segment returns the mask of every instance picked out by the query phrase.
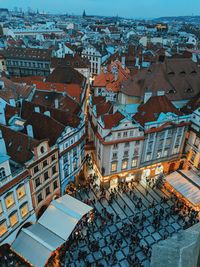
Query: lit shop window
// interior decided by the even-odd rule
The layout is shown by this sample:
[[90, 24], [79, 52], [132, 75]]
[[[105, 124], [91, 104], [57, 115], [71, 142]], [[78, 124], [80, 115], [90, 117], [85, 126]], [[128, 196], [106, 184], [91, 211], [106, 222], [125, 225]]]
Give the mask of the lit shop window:
[[17, 195], [18, 199], [21, 199], [25, 196], [26, 192], [25, 194], [25, 189], [24, 185], [22, 186], [21, 187], [17, 189]]
[[128, 163], [127, 159], [126, 161], [123, 161], [122, 164], [122, 170], [127, 169]]
[[137, 159], [138, 158], [132, 160], [132, 167], [136, 167], [137, 165]]
[[2, 237], [7, 231], [7, 225], [5, 220], [4, 222], [0, 223], [0, 237]]
[[9, 218], [11, 227], [14, 227], [18, 222], [18, 218], [17, 213], [12, 214]]
[[114, 172], [117, 170], [117, 163], [115, 162], [116, 163], [112, 163], [111, 166], [111, 171]]
[[28, 204], [27, 203], [20, 208], [21, 216], [23, 218], [29, 213]]
[[5, 198], [5, 202], [7, 209], [14, 205], [15, 204], [14, 197], [13, 193], [10, 194], [10, 195]]

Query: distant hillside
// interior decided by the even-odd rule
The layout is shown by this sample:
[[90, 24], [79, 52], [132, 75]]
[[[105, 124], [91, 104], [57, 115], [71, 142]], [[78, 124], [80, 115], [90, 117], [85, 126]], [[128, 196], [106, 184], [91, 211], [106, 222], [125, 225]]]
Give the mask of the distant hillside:
[[154, 21], [165, 22], [171, 22], [176, 21], [190, 23], [196, 23], [200, 24], [200, 16], [175, 16], [173, 17], [162, 17], [154, 19]]

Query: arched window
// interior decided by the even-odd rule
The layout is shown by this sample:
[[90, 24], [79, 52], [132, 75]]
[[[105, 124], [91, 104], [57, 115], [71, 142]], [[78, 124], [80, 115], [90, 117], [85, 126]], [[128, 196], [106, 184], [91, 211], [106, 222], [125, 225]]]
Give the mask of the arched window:
[[2, 168], [4, 167], [0, 168], [0, 180], [2, 180], [6, 178], [6, 173], [4, 168]]

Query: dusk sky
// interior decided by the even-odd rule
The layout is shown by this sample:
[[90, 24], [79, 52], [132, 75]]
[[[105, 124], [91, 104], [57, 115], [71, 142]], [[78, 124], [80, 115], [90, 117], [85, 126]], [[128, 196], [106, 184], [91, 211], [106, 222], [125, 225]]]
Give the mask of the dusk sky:
[[117, 15], [127, 17], [147, 17], [147, 18], [163, 16], [188, 15], [200, 15], [200, 5], [199, 0], [137, 0], [71, 0], [0, 0], [0, 7], [5, 7], [11, 9], [16, 6], [21, 7], [26, 10], [28, 6], [29, 7], [36, 9], [47, 11], [47, 12], [82, 14], [83, 10], [85, 9], [88, 15], [94, 14], [99, 15]]

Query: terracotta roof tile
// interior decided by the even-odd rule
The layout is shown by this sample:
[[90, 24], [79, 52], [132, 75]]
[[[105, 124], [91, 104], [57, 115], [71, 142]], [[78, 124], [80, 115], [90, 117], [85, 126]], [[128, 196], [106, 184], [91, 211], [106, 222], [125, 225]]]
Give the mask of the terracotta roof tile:
[[121, 120], [125, 118], [120, 112], [116, 112], [116, 113], [103, 116], [104, 126], [105, 124], [105, 129], [111, 129], [113, 127], [117, 126], [120, 122]]
[[144, 123], [156, 121], [161, 113], [166, 113], [170, 112], [175, 114], [178, 115], [182, 115], [183, 113], [177, 109], [176, 108], [166, 96], [153, 96], [155, 97], [151, 97], [146, 103], [139, 106], [138, 111], [133, 117], [134, 119], [144, 126], [146, 124]]

